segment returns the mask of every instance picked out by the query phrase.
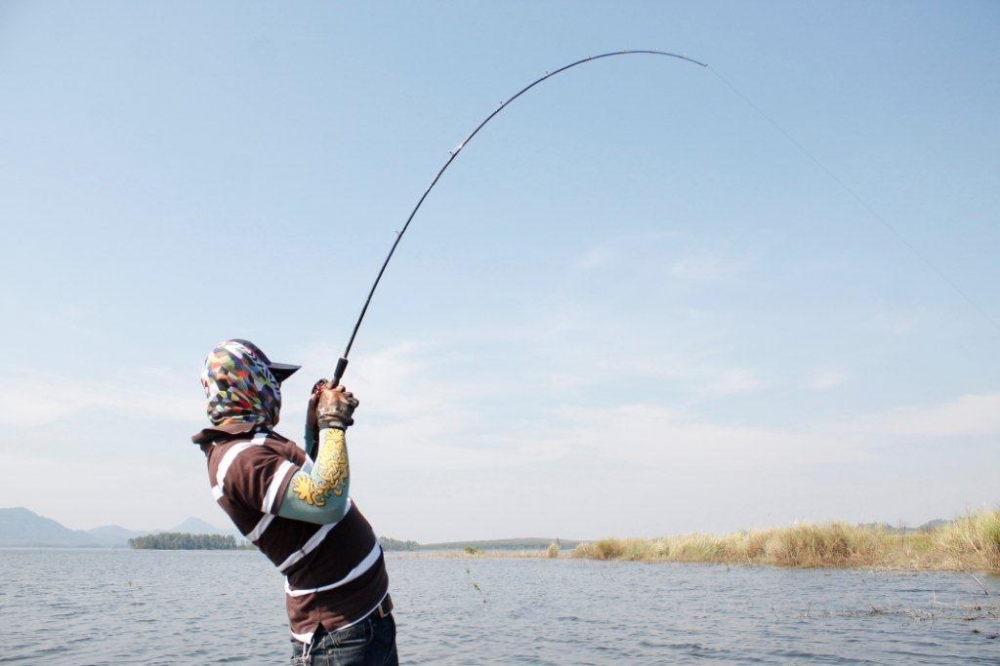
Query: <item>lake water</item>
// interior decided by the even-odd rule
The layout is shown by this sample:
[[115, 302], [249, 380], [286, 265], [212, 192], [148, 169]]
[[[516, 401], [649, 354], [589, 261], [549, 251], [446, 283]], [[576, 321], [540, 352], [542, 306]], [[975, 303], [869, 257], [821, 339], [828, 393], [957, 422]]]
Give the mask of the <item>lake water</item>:
[[[669, 564], [643, 564], [537, 559], [465, 559], [389, 554], [388, 561], [403, 664], [687, 664], [802, 664], [1000, 664], [1000, 578], [936, 573], [907, 574], [844, 570], [800, 570]], [[287, 663], [288, 643], [281, 578], [258, 552], [186, 552], [0, 549], [0, 663], [139, 664]]]

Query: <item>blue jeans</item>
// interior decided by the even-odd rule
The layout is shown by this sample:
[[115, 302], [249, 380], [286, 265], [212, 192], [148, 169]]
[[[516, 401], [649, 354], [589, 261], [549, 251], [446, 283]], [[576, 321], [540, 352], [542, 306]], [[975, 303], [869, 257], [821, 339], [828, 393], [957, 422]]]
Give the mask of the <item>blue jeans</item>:
[[352, 626], [332, 632], [323, 631], [314, 637], [307, 656], [303, 656], [305, 646], [299, 641], [292, 639], [293, 648], [291, 662], [292, 666], [398, 666], [398, 658], [395, 641], [396, 629], [393, 617], [390, 613], [381, 619], [374, 615]]

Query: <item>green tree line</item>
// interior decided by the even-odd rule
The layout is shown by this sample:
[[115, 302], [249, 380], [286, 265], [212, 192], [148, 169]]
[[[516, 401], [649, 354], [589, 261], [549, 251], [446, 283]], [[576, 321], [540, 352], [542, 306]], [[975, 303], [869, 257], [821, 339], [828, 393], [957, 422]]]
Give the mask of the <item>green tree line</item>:
[[184, 533], [158, 533], [129, 539], [128, 543], [130, 548], [137, 549], [172, 550], [232, 550], [241, 548], [232, 535], [194, 534]]

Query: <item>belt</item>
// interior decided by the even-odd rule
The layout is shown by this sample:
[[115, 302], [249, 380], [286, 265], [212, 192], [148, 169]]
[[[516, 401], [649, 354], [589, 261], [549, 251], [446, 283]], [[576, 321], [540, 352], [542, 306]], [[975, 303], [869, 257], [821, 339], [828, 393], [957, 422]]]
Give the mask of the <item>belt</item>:
[[381, 619], [389, 615], [392, 611], [394, 606], [390, 595], [387, 593], [379, 605], [370, 615], [373, 619]]
[[[369, 619], [380, 620], [390, 615], [393, 609], [393, 603], [390, 596], [387, 594], [377, 607], [367, 616], [358, 622], [362, 622]], [[331, 631], [327, 630], [321, 623], [313, 635], [312, 644], [316, 644], [320, 637], [347, 629], [348, 627]]]

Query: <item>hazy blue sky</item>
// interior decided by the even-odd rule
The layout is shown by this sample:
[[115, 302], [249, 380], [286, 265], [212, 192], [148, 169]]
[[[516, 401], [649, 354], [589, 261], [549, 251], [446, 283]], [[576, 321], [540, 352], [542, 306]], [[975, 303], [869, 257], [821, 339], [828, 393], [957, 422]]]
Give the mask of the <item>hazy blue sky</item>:
[[[498, 103], [538, 75], [584, 56], [625, 48], [654, 48], [691, 55], [712, 69], [664, 58], [630, 57], [593, 62], [552, 79], [509, 107], [461, 155], [425, 205], [393, 261], [360, 335], [345, 382], [362, 400], [350, 438], [354, 497], [381, 534], [424, 541], [467, 537], [649, 535], [791, 524], [795, 520], [920, 522], [997, 504], [1000, 444], [1000, 4], [993, 2], [465, 2], [461, 3], [7, 2], [0, 4], [0, 318], [0, 506], [23, 505], [78, 529], [112, 522], [135, 528], [167, 527], [190, 515], [226, 524], [211, 498], [202, 454], [187, 439], [206, 422], [198, 372], [207, 350], [224, 337], [250, 337], [275, 359], [306, 366], [286, 387], [282, 431], [298, 439], [308, 386], [331, 370], [394, 233], [451, 149]], [[723, 82], [721, 74], [967, 294], [971, 305], [848, 192]]]

